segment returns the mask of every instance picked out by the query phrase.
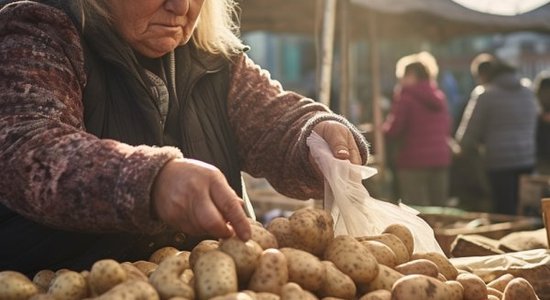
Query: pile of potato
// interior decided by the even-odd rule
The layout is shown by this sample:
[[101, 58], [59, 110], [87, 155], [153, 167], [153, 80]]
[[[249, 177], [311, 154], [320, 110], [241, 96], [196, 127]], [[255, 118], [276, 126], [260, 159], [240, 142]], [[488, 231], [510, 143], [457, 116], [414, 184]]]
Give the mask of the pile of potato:
[[17, 272], [7, 271], [0, 272], [0, 299], [53, 299], [57, 300], [90, 299], [112, 300], [117, 299], [162, 299], [181, 300], [185, 299], [244, 300], [254, 299], [263, 300], [325, 299], [394, 300], [408, 299], [475, 300], [533, 300], [538, 298], [528, 281], [508, 274], [487, 283], [468, 271], [456, 269], [445, 256], [438, 253], [414, 253], [413, 235], [405, 226], [397, 224], [389, 226], [381, 235], [356, 238], [349, 236], [334, 236], [333, 221], [330, 215], [322, 210], [306, 208], [295, 211], [289, 218], [276, 218], [265, 228], [259, 223], [252, 221], [252, 239], [246, 242], [233, 238], [218, 241], [210, 240], [201, 241], [191, 252], [168, 247], [157, 250], [148, 261], [126, 262], [120, 263], [113, 260], [99, 260], [88, 271], [76, 272], [69, 270], [44, 270], [37, 273], [32, 280]]

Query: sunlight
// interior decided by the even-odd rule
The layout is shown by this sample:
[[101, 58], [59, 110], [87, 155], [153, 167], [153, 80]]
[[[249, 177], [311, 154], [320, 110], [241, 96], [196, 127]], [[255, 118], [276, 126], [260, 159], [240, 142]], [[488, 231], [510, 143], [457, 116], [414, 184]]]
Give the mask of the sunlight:
[[470, 9], [486, 13], [500, 15], [504, 15], [511, 16], [520, 14], [531, 11], [544, 5], [550, 2], [550, 0], [451, 0], [461, 5]]

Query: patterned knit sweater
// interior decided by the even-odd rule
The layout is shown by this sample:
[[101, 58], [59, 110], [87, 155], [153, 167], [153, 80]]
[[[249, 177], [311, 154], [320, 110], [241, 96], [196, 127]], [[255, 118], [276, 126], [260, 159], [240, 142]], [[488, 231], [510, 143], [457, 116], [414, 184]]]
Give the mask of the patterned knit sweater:
[[[0, 169], [0, 203], [31, 220], [57, 228], [94, 232], [128, 231], [132, 232], [155, 233], [165, 228], [165, 224], [154, 218], [151, 209], [151, 187], [158, 172], [167, 161], [182, 156], [181, 150], [172, 147], [132, 146], [112, 140], [100, 139], [86, 131], [84, 124], [82, 94], [86, 86], [83, 52], [78, 31], [65, 13], [49, 6], [28, 2], [7, 7], [0, 11]], [[229, 120], [237, 138], [238, 150], [245, 171], [256, 177], [266, 177], [279, 192], [297, 198], [322, 198], [322, 180], [315, 176], [308, 159], [308, 149], [305, 141], [314, 125], [324, 120], [335, 120], [346, 124], [353, 132], [365, 162], [368, 154], [366, 142], [351, 124], [322, 105], [292, 92], [287, 92], [263, 70], [243, 54], [231, 68], [228, 108]]]

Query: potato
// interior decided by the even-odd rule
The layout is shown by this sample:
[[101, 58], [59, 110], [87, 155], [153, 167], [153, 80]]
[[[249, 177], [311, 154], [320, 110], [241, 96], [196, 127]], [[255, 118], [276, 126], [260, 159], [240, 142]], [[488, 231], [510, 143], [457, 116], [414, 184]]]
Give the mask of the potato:
[[252, 240], [245, 242], [236, 237], [232, 237], [221, 241], [219, 249], [223, 252], [231, 256], [235, 263], [237, 268], [237, 274], [239, 283], [246, 285], [248, 282], [258, 263], [259, 258], [263, 251], [259, 244]]
[[160, 264], [162, 261], [168, 257], [174, 256], [179, 254], [179, 250], [173, 247], [164, 247], [159, 249], [152, 253], [149, 259], [150, 262], [152, 262], [156, 264]]
[[374, 241], [362, 241], [361, 243], [376, 259], [378, 263], [388, 266], [392, 268], [396, 266], [396, 257], [392, 250], [388, 246], [381, 242], [372, 240]]
[[126, 280], [135, 280], [148, 281], [148, 277], [140, 270], [130, 262], [125, 262], [120, 264], [120, 265], [125, 272], [126, 274]]
[[302, 208], [295, 211], [289, 218], [290, 227], [293, 234], [293, 238], [296, 243], [295, 246], [299, 249], [303, 250], [318, 256], [322, 255], [327, 245], [331, 242], [334, 237], [334, 223], [332, 217], [329, 212], [321, 209], [307, 208]]
[[56, 300], [55, 296], [45, 293], [41, 293], [43, 294], [36, 294], [29, 298], [27, 299], [30, 300]]
[[195, 295], [193, 288], [181, 280], [180, 277], [184, 270], [187, 264], [185, 257], [174, 255], [176, 256], [171, 256], [164, 259], [154, 272], [152, 272], [149, 278], [149, 281], [159, 294], [162, 299], [167, 299], [171, 297], [185, 297], [191, 299], [193, 299]]
[[181, 274], [179, 277], [180, 280], [191, 287], [194, 287], [195, 284], [194, 279], [194, 274], [192, 270], [190, 269], [185, 269]]
[[408, 251], [409, 256], [413, 255], [414, 249], [414, 238], [412, 233], [410, 229], [404, 225], [402, 224], [391, 224], [382, 232], [392, 234], [398, 237], [403, 243], [406, 247]]
[[315, 292], [320, 288], [326, 275], [325, 267], [317, 257], [309, 253], [302, 250], [290, 248], [281, 248], [280, 251], [286, 256], [289, 277], [289, 281], [297, 283], [304, 289]]
[[38, 293], [39, 289], [29, 278], [22, 274], [18, 272], [12, 271], [0, 271], [0, 299], [21, 300], [25, 300]]
[[272, 293], [262, 292], [258, 293], [256, 293], [256, 300], [279, 300], [280, 298], [280, 296]]
[[499, 300], [502, 299], [494, 295], [488, 295], [488, 296], [487, 300]]
[[204, 300], [219, 296], [225, 295], [230, 293], [234, 293], [238, 291], [238, 284], [236, 266], [230, 255], [218, 250], [213, 250], [202, 254], [197, 260], [193, 269], [195, 276], [195, 286], [199, 300]]
[[464, 287], [464, 300], [486, 300], [488, 295], [487, 287], [483, 280], [479, 276], [469, 273], [464, 273], [458, 275], [456, 280]]
[[271, 248], [279, 248], [277, 240], [275, 236], [265, 228], [258, 226], [251, 226], [251, 240], [255, 241], [256, 242], [261, 246], [263, 250]]
[[337, 268], [347, 275], [357, 284], [363, 284], [372, 281], [377, 275], [379, 266], [374, 256], [359, 242], [353, 237], [345, 235], [341, 235], [334, 238], [332, 242], [327, 247], [324, 255], [324, 259], [333, 262]]
[[210, 240], [204, 240], [200, 242], [192, 249], [192, 250], [189, 256], [188, 261], [190, 268], [193, 269], [196, 262], [199, 257], [205, 253], [219, 248], [219, 243], [218, 241]]
[[281, 300], [316, 300], [317, 298], [312, 294], [307, 291], [303, 290], [299, 285], [293, 282], [289, 282], [282, 287], [281, 292]]
[[247, 220], [251, 226], [258, 226], [263, 227], [263, 224], [260, 222], [251, 218], [247, 218]]
[[37, 272], [33, 278], [33, 283], [38, 287], [41, 292], [45, 292], [48, 290], [50, 283], [55, 276], [55, 273], [51, 270], [42, 270], [38, 272]]
[[288, 273], [287, 258], [282, 252], [277, 249], [270, 249], [264, 250], [259, 259], [258, 264], [250, 280], [248, 287], [251, 290], [257, 292], [266, 292], [280, 295], [282, 286], [288, 282], [289, 275]]
[[212, 300], [254, 300], [256, 299], [252, 297], [246, 293], [241, 292], [238, 292], [234, 293], [230, 293], [225, 295], [217, 296], [209, 299]]
[[438, 266], [439, 272], [443, 274], [447, 280], [455, 280], [458, 274], [458, 271], [450, 262], [444, 255], [436, 252], [422, 252], [418, 253], [414, 253], [411, 258], [414, 260], [417, 259], [425, 259], [429, 260], [433, 262]]
[[359, 287], [362, 294], [365, 293], [374, 291], [379, 290], [386, 290], [391, 291], [393, 285], [396, 281], [404, 276], [404, 275], [387, 266], [383, 265], [379, 265], [379, 270], [377, 275], [373, 280], [366, 284], [361, 284]]
[[501, 299], [503, 297], [503, 293], [500, 291], [494, 288], [490, 287], [487, 286], [487, 289], [488, 295], [492, 295], [498, 297], [496, 298]]
[[539, 300], [532, 286], [526, 279], [519, 277], [513, 279], [507, 284], [505, 289], [503, 293], [503, 296], [502, 300]]
[[454, 284], [448, 285], [439, 281], [438, 279], [424, 275], [415, 274], [413, 275], [407, 275], [396, 281], [392, 289], [392, 300], [462, 300], [463, 296], [459, 289], [459, 286]]
[[131, 263], [145, 275], [148, 277], [149, 277], [152, 272], [154, 272], [158, 266], [158, 264], [152, 262], [141, 260]]
[[392, 296], [391, 292], [387, 290], [376, 290], [378, 291], [373, 291], [366, 294], [359, 298], [359, 300], [391, 300], [391, 296]]
[[385, 233], [380, 235], [372, 236], [361, 237], [357, 238], [359, 241], [372, 240], [378, 241], [383, 243], [386, 245], [392, 250], [396, 257], [396, 264], [401, 264], [406, 262], [410, 260], [410, 256], [406, 246], [396, 235]]
[[511, 280], [515, 278], [512, 274], [505, 274], [491, 281], [487, 284], [488, 287], [493, 288], [503, 293], [507, 285]]
[[81, 299], [87, 297], [88, 293], [88, 286], [86, 280], [82, 274], [72, 271], [63, 271], [58, 275], [54, 278], [49, 288], [48, 293], [54, 296], [58, 300], [66, 300]]
[[93, 299], [100, 300], [117, 300], [121, 299], [128, 300], [159, 300], [159, 296], [156, 290], [147, 282], [139, 280], [129, 280], [114, 287], [107, 292], [100, 296]]
[[439, 269], [437, 265], [431, 261], [426, 259], [417, 259], [399, 265], [395, 267], [395, 270], [405, 275], [420, 274], [432, 277], [437, 278], [439, 273]]
[[320, 290], [319, 290], [318, 294], [323, 297], [331, 297], [347, 299], [351, 299], [355, 296], [356, 292], [356, 287], [353, 281], [350, 277], [339, 270], [332, 262], [328, 261], [322, 261], [322, 264], [325, 266], [326, 274]]
[[278, 217], [271, 220], [267, 227], [267, 230], [274, 235], [280, 248], [289, 247], [294, 247], [295, 243], [294, 239], [294, 235], [291, 229], [289, 219], [282, 217]]
[[127, 279], [127, 273], [123, 268], [117, 261], [110, 259], [104, 259], [95, 262], [92, 266], [89, 276], [88, 280], [92, 294], [97, 296], [102, 294]]

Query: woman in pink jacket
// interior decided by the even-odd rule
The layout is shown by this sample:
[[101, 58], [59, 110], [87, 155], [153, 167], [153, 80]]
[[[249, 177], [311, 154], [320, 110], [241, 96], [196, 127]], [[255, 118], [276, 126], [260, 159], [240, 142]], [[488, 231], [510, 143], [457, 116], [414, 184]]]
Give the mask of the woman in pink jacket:
[[451, 154], [448, 144], [450, 136], [451, 121], [445, 96], [443, 92], [438, 88], [434, 79], [437, 75], [437, 66], [434, 57], [425, 52], [408, 56], [399, 60], [397, 64], [397, 77], [401, 80], [395, 92], [393, 105], [384, 125], [385, 133], [390, 140], [394, 140], [398, 146], [395, 163], [401, 198], [405, 203], [415, 205], [429, 205], [444, 206], [448, 196], [448, 170], [451, 160]]

